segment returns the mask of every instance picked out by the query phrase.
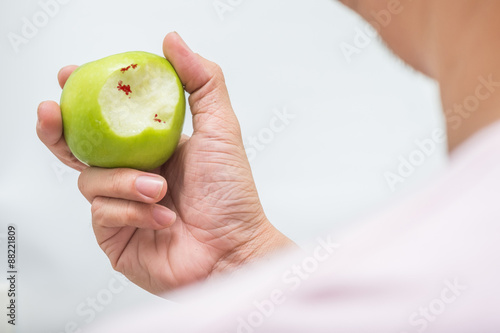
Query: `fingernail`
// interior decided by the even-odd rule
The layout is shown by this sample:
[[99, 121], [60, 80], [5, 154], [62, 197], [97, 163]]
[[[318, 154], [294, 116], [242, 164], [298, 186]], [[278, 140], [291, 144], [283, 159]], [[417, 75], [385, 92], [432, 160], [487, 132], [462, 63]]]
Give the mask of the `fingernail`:
[[175, 213], [168, 209], [164, 207], [160, 206], [155, 206], [153, 209], [152, 214], [155, 221], [159, 224], [163, 226], [167, 226], [171, 224], [174, 220], [176, 216]]
[[135, 185], [138, 191], [142, 194], [150, 198], [154, 199], [158, 198], [163, 188], [164, 184], [163, 180], [157, 177], [145, 176], [141, 176], [136, 179]]
[[186, 49], [190, 51], [191, 53], [192, 51], [189, 47], [185, 42], [181, 36], [175, 31], [174, 32], [178, 37], [182, 46]]

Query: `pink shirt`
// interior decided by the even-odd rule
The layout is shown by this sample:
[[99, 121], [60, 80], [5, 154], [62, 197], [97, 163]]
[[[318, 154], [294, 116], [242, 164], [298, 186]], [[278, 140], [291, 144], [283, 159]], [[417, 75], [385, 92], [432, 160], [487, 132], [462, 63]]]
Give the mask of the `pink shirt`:
[[342, 333], [410, 332], [471, 333], [500, 332], [500, 121], [473, 136], [452, 154], [450, 166], [442, 176], [425, 189], [393, 205], [389, 209], [358, 224], [356, 228], [342, 235], [335, 233], [322, 235], [303, 253], [284, 253], [263, 263], [244, 269], [230, 278], [226, 277], [192, 287], [166, 296], [167, 299], [181, 300], [182, 306], [145, 307], [96, 326], [91, 332], [138, 332], [271, 333], [337, 332]]

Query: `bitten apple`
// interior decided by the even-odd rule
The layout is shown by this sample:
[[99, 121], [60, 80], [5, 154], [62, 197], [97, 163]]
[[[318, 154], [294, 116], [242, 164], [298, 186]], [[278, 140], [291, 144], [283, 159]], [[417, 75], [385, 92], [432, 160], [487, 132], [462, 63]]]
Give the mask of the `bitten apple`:
[[183, 86], [173, 67], [165, 58], [147, 52], [127, 52], [107, 57], [81, 66], [71, 74], [64, 87], [61, 98], [61, 108], [65, 138], [70, 149], [77, 158], [88, 165], [111, 168], [119, 167], [151, 170], [163, 164], [173, 153], [180, 139], [185, 115], [185, 98]]

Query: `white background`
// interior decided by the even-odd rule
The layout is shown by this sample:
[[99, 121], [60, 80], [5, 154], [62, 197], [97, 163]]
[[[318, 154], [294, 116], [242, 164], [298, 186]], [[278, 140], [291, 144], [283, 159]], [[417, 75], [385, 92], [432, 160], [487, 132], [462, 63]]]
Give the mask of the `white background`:
[[[384, 177], [385, 172], [397, 172], [400, 156], [407, 157], [418, 148], [414, 141], [429, 138], [434, 129], [443, 127], [435, 84], [404, 65], [387, 51], [376, 38], [370, 38], [349, 61], [341, 51], [342, 42], [354, 45], [355, 37], [367, 27], [358, 17], [333, 0], [257, 0], [251, 1], [221, 0], [232, 9], [221, 14], [216, 11], [213, 0], [114, 1], [70, 0], [51, 8], [52, 15], [44, 14], [42, 3], [54, 3], [50, 0], [8, 0], [0, 4], [0, 88], [1, 104], [0, 137], [0, 233], [5, 234], [8, 224], [16, 224], [18, 231], [18, 332], [64, 332], [67, 324], [84, 329], [91, 317], [77, 312], [77, 308], [89, 310], [89, 297], [105, 300], [102, 311], [94, 310], [97, 319], [142, 301], [163, 301], [130, 284], [110, 300], [104, 298], [115, 278], [106, 257], [100, 252], [91, 229], [90, 206], [79, 193], [76, 184], [78, 174], [65, 167], [38, 141], [35, 130], [37, 104], [43, 100], [60, 98], [56, 75], [60, 67], [69, 64], [81, 64], [124, 51], [141, 50], [161, 54], [163, 36], [170, 31], [177, 30], [194, 51], [220, 64], [224, 71], [235, 111], [240, 121], [247, 146], [251, 138], [265, 133], [276, 111], [287, 110], [296, 117], [269, 141], [251, 162], [260, 195], [268, 217], [280, 230], [299, 243], [329, 228], [346, 228], [355, 220], [424, 182], [445, 163], [445, 143], [441, 143], [426, 161], [392, 191]], [[1, 269], [5, 272], [5, 239], [1, 238]], [[183, 132], [190, 134], [192, 130], [189, 111]], [[25, 30], [26, 22], [38, 24], [37, 31]], [[22, 44], [12, 43], [13, 34], [25, 39]], [[4, 310], [0, 310], [1, 326], [5, 319]]]

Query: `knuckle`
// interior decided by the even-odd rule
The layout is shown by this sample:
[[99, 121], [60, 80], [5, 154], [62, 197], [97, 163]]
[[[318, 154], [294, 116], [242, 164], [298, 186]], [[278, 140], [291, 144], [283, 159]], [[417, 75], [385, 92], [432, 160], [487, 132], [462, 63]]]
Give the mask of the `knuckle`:
[[77, 181], [79, 191], [83, 194], [85, 193], [86, 187], [86, 177], [87, 171], [86, 173], [85, 170], [81, 172], [78, 178], [78, 183]]
[[138, 220], [139, 216], [140, 215], [136, 206], [132, 201], [127, 201], [125, 204], [124, 210], [123, 211], [123, 215], [127, 224], [134, 224], [134, 222]]
[[105, 202], [105, 198], [101, 197], [96, 197], [93, 201], [91, 207], [91, 213], [93, 222], [97, 222], [103, 219], [104, 213]]
[[109, 260], [113, 270], [120, 273], [124, 273], [123, 272], [121, 265], [119, 265], [119, 260], [114, 260], [116, 259], [109, 258]]
[[217, 64], [213, 62], [210, 62], [210, 72], [214, 78], [218, 81], [224, 82], [225, 80], [222, 68]]
[[129, 179], [128, 174], [126, 169], [115, 169], [113, 171], [108, 184], [108, 189], [111, 193], [116, 194], [117, 194], [121, 193], [124, 186], [124, 184], [126, 184]]

